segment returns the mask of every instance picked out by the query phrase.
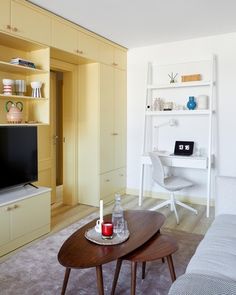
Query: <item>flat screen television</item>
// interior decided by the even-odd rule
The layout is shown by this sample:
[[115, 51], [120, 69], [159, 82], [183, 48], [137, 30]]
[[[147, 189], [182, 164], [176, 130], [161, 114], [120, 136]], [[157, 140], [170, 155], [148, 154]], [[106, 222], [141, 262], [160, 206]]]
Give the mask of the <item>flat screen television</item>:
[[0, 180], [0, 190], [33, 182], [38, 180], [38, 164], [37, 141], [37, 126], [0, 126], [0, 169], [1, 173]]

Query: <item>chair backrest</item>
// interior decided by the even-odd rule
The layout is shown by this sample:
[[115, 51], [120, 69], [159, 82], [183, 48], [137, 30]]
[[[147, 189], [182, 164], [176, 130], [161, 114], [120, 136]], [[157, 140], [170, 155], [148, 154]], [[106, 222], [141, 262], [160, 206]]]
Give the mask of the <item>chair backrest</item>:
[[153, 169], [152, 176], [153, 180], [159, 184], [159, 185], [164, 186], [164, 181], [165, 175], [163, 166], [160, 158], [156, 153], [152, 152], [149, 153], [149, 154], [152, 164]]

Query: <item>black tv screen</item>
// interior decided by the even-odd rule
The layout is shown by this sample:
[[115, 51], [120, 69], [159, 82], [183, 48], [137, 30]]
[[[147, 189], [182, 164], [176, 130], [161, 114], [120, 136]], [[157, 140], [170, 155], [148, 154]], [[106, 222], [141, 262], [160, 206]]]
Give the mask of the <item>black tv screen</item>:
[[37, 143], [37, 126], [0, 126], [0, 169], [1, 173], [0, 182], [0, 189], [3, 189], [24, 184], [33, 182], [38, 180], [38, 166]]

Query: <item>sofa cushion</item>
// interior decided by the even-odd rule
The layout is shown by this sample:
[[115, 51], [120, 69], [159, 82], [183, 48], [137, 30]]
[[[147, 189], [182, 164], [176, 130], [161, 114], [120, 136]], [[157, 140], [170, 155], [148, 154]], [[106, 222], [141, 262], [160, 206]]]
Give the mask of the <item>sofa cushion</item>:
[[179, 277], [177, 281], [174, 282], [169, 291], [168, 295], [194, 295], [192, 294], [199, 295], [236, 295], [236, 285], [234, 281], [226, 279], [221, 279], [217, 277], [205, 275], [190, 273], [192, 274], [185, 274]]
[[218, 215], [207, 232], [204, 238], [200, 243], [186, 270], [186, 273], [195, 273], [216, 276], [214, 277], [222, 278], [231, 279], [236, 281], [236, 215]]

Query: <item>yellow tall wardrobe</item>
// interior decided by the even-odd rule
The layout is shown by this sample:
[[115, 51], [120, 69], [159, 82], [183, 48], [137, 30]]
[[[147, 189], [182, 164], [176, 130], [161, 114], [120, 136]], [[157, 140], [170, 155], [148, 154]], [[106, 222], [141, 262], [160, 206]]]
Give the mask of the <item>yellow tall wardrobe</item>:
[[126, 186], [126, 71], [115, 67], [93, 62], [92, 64], [83, 65], [79, 66], [79, 79], [78, 83], [79, 91], [79, 98], [78, 111], [79, 115], [78, 126], [79, 139], [78, 150], [78, 180], [79, 202], [88, 205], [98, 206], [101, 198], [106, 203], [112, 200], [115, 192], [124, 193]]

